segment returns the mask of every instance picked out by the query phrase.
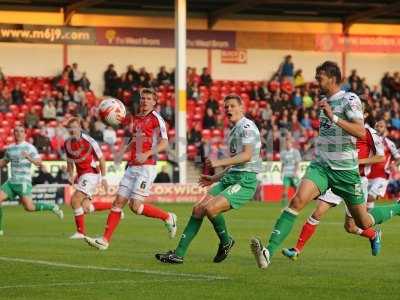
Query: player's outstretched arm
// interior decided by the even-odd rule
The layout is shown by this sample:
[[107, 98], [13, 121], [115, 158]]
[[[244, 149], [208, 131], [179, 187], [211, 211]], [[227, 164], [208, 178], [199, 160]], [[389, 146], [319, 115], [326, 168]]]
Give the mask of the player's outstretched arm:
[[129, 141], [128, 142], [123, 144], [119, 152], [115, 155], [114, 162], [117, 165], [119, 165], [121, 162], [125, 153], [125, 152], [129, 150], [133, 143], [133, 139], [129, 139]]
[[371, 164], [380, 163], [385, 161], [385, 157], [381, 155], [374, 155], [371, 157], [366, 158], [362, 159], [359, 159], [359, 164], [362, 165], [367, 165]]
[[168, 139], [161, 139], [157, 144], [155, 147], [148, 151], [137, 155], [137, 161], [138, 161], [142, 163], [146, 161], [150, 156], [155, 155], [161, 152], [166, 151], [169, 145], [168, 143]]
[[244, 144], [244, 148], [243, 152], [239, 153], [236, 155], [232, 157], [218, 160], [211, 160], [207, 159], [206, 162], [207, 165], [212, 168], [221, 167], [226, 167], [234, 165], [236, 165], [248, 162], [251, 160], [253, 150], [253, 146], [250, 144], [246, 144], [245, 146]]
[[219, 181], [229, 169], [230, 168], [226, 168], [221, 172], [211, 176], [209, 175], [200, 175], [199, 182], [198, 180], [199, 185], [203, 187], [208, 186], [214, 183]]

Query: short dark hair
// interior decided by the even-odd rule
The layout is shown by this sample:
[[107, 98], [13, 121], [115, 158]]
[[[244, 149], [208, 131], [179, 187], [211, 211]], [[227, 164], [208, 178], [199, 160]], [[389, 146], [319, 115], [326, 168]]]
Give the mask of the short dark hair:
[[336, 83], [338, 84], [342, 81], [342, 77], [340, 69], [337, 63], [330, 61], [326, 61], [320, 65], [316, 68], [316, 73], [318, 73], [322, 71], [324, 71], [327, 76], [331, 78], [333, 77], [336, 79]]
[[240, 96], [235, 94], [230, 94], [226, 96], [225, 95], [224, 102], [229, 100], [234, 99], [241, 105], [242, 105], [242, 100]]

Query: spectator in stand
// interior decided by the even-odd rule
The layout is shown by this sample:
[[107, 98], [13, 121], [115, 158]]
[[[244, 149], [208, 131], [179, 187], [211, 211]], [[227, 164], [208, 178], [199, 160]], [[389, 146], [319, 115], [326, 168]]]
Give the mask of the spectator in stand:
[[160, 85], [169, 85], [171, 83], [170, 78], [170, 74], [166, 71], [166, 67], [165, 66], [161, 66], [158, 74], [157, 75], [157, 80]]
[[296, 87], [295, 90], [295, 92], [293, 96], [293, 104], [296, 109], [300, 109], [303, 105], [302, 99], [301, 92], [300, 88]]
[[281, 81], [284, 77], [288, 77], [290, 81], [293, 81], [294, 71], [294, 65], [292, 61], [292, 56], [290, 55], [286, 55], [288, 56], [285, 56], [284, 60], [281, 64], [278, 71], [279, 77]]
[[21, 105], [25, 103], [24, 94], [22, 90], [21, 89], [21, 85], [18, 83], [17, 83], [12, 91], [12, 103], [16, 105]]
[[361, 95], [363, 92], [361, 85], [357, 84], [356, 80], [355, 82], [354, 80], [352, 83], [351, 81], [350, 87], [350, 91], [356, 94], [357, 95]]
[[212, 109], [211, 108], [207, 108], [206, 111], [206, 113], [203, 119], [203, 128], [206, 129], [214, 129], [216, 126], [216, 120]]
[[193, 67], [193, 68], [188, 67], [187, 70], [187, 77], [189, 85], [193, 85], [194, 82], [199, 83], [201, 82], [200, 76], [197, 73], [197, 69]]
[[320, 123], [319, 118], [316, 111], [312, 109], [310, 117], [311, 123], [311, 127], [315, 130], [319, 130]]
[[197, 83], [193, 83], [193, 85], [191, 86], [188, 85], [187, 88], [188, 94], [188, 98], [197, 101], [200, 97], [200, 95], [198, 85]]
[[6, 86], [2, 89], [0, 97], [5, 100], [8, 104], [9, 106], [12, 102], [12, 96], [8, 86]]
[[212, 96], [209, 96], [211, 97], [207, 100], [206, 105], [206, 109], [210, 108], [214, 114], [219, 110], [219, 105], [217, 100]]
[[270, 81], [268, 85], [268, 88], [271, 93], [271, 94], [275, 94], [277, 91], [278, 93], [280, 88], [279, 75], [275, 74]]
[[42, 164], [38, 171], [38, 175], [32, 178], [32, 183], [33, 185], [42, 184], [51, 184], [54, 182], [54, 178], [53, 177], [48, 171], [46, 166]]
[[67, 103], [66, 113], [73, 115], [71, 116], [76, 116], [78, 115], [78, 111], [79, 107], [78, 104], [72, 101]]
[[374, 85], [373, 89], [370, 93], [371, 98], [375, 101], [379, 101], [379, 99], [380, 99], [382, 95], [379, 90], [379, 87], [376, 85]]
[[105, 126], [101, 121], [97, 120], [93, 123], [92, 123], [90, 132], [90, 136], [100, 143], [103, 142], [103, 132], [105, 128]]
[[354, 68], [352, 71], [351, 69], [351, 73], [348, 79], [349, 85], [350, 85], [352, 90], [357, 90], [361, 88], [361, 79], [358, 75], [356, 70]]
[[204, 67], [200, 76], [200, 84], [209, 87], [212, 83], [213, 81], [208, 68], [206, 67]]
[[89, 106], [85, 97], [80, 104], [78, 106], [78, 113], [81, 118], [86, 118], [89, 114]]
[[265, 109], [264, 108], [261, 112], [261, 118], [264, 124], [266, 124], [265, 127], [267, 126], [267, 122], [268, 124], [271, 120], [273, 113], [270, 103], [267, 103]]
[[293, 92], [293, 86], [292, 82], [289, 78], [288, 76], [284, 76], [281, 81], [280, 87], [281, 91], [289, 95], [291, 95]]
[[149, 79], [147, 83], [146, 87], [149, 88], [156, 90], [158, 88], [159, 84], [156, 78], [155, 78], [153, 73], [149, 73]]
[[170, 84], [173, 85], [175, 84], [175, 68], [173, 68], [170, 73]]
[[88, 80], [86, 72], [83, 72], [82, 75], [82, 77], [78, 84], [78, 86], [82, 87], [83, 91], [87, 92], [90, 91], [90, 87], [91, 83], [89, 79]]
[[189, 144], [194, 145], [197, 147], [199, 147], [201, 143], [202, 138], [201, 127], [199, 123], [196, 123], [196, 125], [192, 127], [190, 131], [188, 133], [187, 139]]
[[390, 97], [391, 95], [391, 80], [392, 80], [389, 72], [386, 72], [381, 80], [381, 84], [382, 94], [383, 96]]
[[57, 119], [63, 118], [65, 114], [64, 111], [63, 103], [62, 100], [57, 100], [56, 105], [56, 115]]
[[67, 171], [67, 167], [64, 165], [62, 165], [59, 169], [53, 183], [62, 184], [68, 184], [69, 182], [69, 175]]
[[271, 96], [271, 95], [268, 88], [268, 81], [263, 81], [261, 85], [261, 86], [258, 87], [258, 93], [261, 101], [262, 100], [266, 100], [270, 98]]
[[305, 81], [302, 73], [302, 69], [299, 69], [295, 72], [294, 77], [294, 85], [297, 89], [299, 87], [303, 87], [305, 83]]
[[57, 90], [62, 92], [67, 85], [67, 88], [70, 84], [70, 80], [68, 75], [69, 73], [68, 69], [65, 69], [62, 74], [56, 81], [56, 82], [55, 86]]
[[105, 86], [104, 95], [108, 95], [111, 96], [116, 97], [118, 88], [118, 76], [113, 64], [109, 64], [107, 69], [104, 73], [104, 78]]
[[314, 105], [314, 101], [313, 100], [309, 94], [308, 91], [306, 91], [304, 92], [303, 101], [303, 106], [305, 109], [309, 109], [310, 108]]
[[55, 104], [53, 100], [51, 100], [46, 102], [45, 103], [45, 104], [42, 111], [42, 118], [46, 121], [48, 122], [56, 119], [57, 114]]
[[168, 124], [172, 126], [174, 125], [174, 108], [173, 108], [171, 100], [168, 99], [165, 104], [162, 104], [160, 113], [161, 115]]
[[0, 96], [0, 113], [5, 113], [9, 112], [9, 104], [5, 99], [1, 97], [1, 94]]
[[54, 153], [58, 153], [61, 158], [64, 155], [63, 148], [64, 143], [65, 139], [64, 129], [62, 128], [60, 124], [59, 125], [55, 130], [55, 133], [53, 137], [50, 140], [50, 144], [52, 151], [50, 152]]
[[77, 103], [78, 104], [80, 104], [86, 100], [86, 94], [81, 86], [78, 86], [74, 92], [73, 97], [73, 101]]
[[40, 153], [49, 153], [50, 147], [50, 140], [47, 135], [47, 129], [44, 125], [40, 130], [40, 133], [34, 136], [33, 141], [33, 145], [37, 148]]
[[71, 94], [69, 90], [69, 86], [67, 85], [63, 87], [62, 94], [61, 93], [62, 97], [62, 98], [64, 105], [64, 106], [68, 105], [69, 102], [73, 100], [72, 94]]
[[25, 116], [25, 124], [26, 128], [33, 128], [37, 127], [38, 123], [40, 119], [40, 118], [34, 107], [31, 107], [29, 111]]
[[249, 96], [251, 100], [260, 101], [262, 99], [260, 93], [259, 94], [260, 90], [260, 87], [256, 84], [254, 84], [251, 88], [250, 93], [249, 91]]
[[138, 85], [140, 82], [140, 77], [139, 73], [135, 70], [133, 65], [128, 65], [127, 67], [126, 76], [132, 75], [132, 84], [134, 85]]
[[400, 115], [398, 111], [397, 111], [394, 116], [391, 120], [392, 129], [393, 128], [397, 129], [395, 130], [400, 130]]
[[45, 90], [45, 94], [43, 98], [42, 97], [42, 102], [45, 103], [49, 102], [50, 101], [55, 101], [55, 99], [52, 94], [51, 90], [47, 90], [46, 92]]
[[4, 85], [6, 82], [6, 77], [3, 72], [1, 68], [0, 69], [0, 83], [1, 81]]
[[291, 132], [292, 137], [296, 139], [300, 137], [301, 131], [301, 127], [302, 127], [298, 119], [298, 117], [297, 112], [293, 112], [291, 116], [291, 119], [289, 131]]
[[171, 183], [171, 179], [167, 171], [167, 166], [164, 165], [162, 168], [162, 169], [157, 175], [154, 181], [156, 183]]
[[69, 74], [69, 78], [71, 82], [76, 86], [74, 87], [78, 86], [82, 78], [82, 74], [79, 69], [77, 63], [73, 63], [72, 66], [72, 68]]
[[148, 72], [147, 72], [145, 67], [141, 67], [139, 70], [139, 81], [138, 85], [143, 87], [147, 86], [150, 79]]
[[311, 119], [309, 117], [309, 113], [307, 112], [305, 112], [302, 120], [301, 121], [302, 126], [306, 129], [309, 130], [307, 129], [312, 129], [311, 124]]

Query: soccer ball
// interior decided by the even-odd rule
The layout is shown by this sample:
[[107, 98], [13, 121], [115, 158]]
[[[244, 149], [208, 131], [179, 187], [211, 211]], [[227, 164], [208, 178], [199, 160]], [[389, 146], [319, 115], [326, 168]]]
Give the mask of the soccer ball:
[[111, 126], [116, 126], [120, 125], [123, 121], [126, 115], [126, 110], [124, 105], [120, 100], [113, 98], [107, 98], [103, 100], [102, 100], [99, 106], [99, 110], [98, 110], [100, 118], [106, 123]]

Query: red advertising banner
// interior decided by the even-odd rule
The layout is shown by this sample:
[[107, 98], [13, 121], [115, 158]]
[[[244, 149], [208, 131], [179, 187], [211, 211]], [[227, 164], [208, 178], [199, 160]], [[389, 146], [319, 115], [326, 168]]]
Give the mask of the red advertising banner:
[[315, 46], [317, 51], [329, 51], [340, 52], [344, 51], [359, 52], [381, 52], [393, 53], [400, 52], [400, 36], [388, 36], [366, 35], [353, 35], [346, 37], [342, 35], [338, 34], [316, 34]]
[[247, 64], [247, 50], [222, 50], [221, 53], [221, 63], [230, 64], [230, 63], [237, 64]]

